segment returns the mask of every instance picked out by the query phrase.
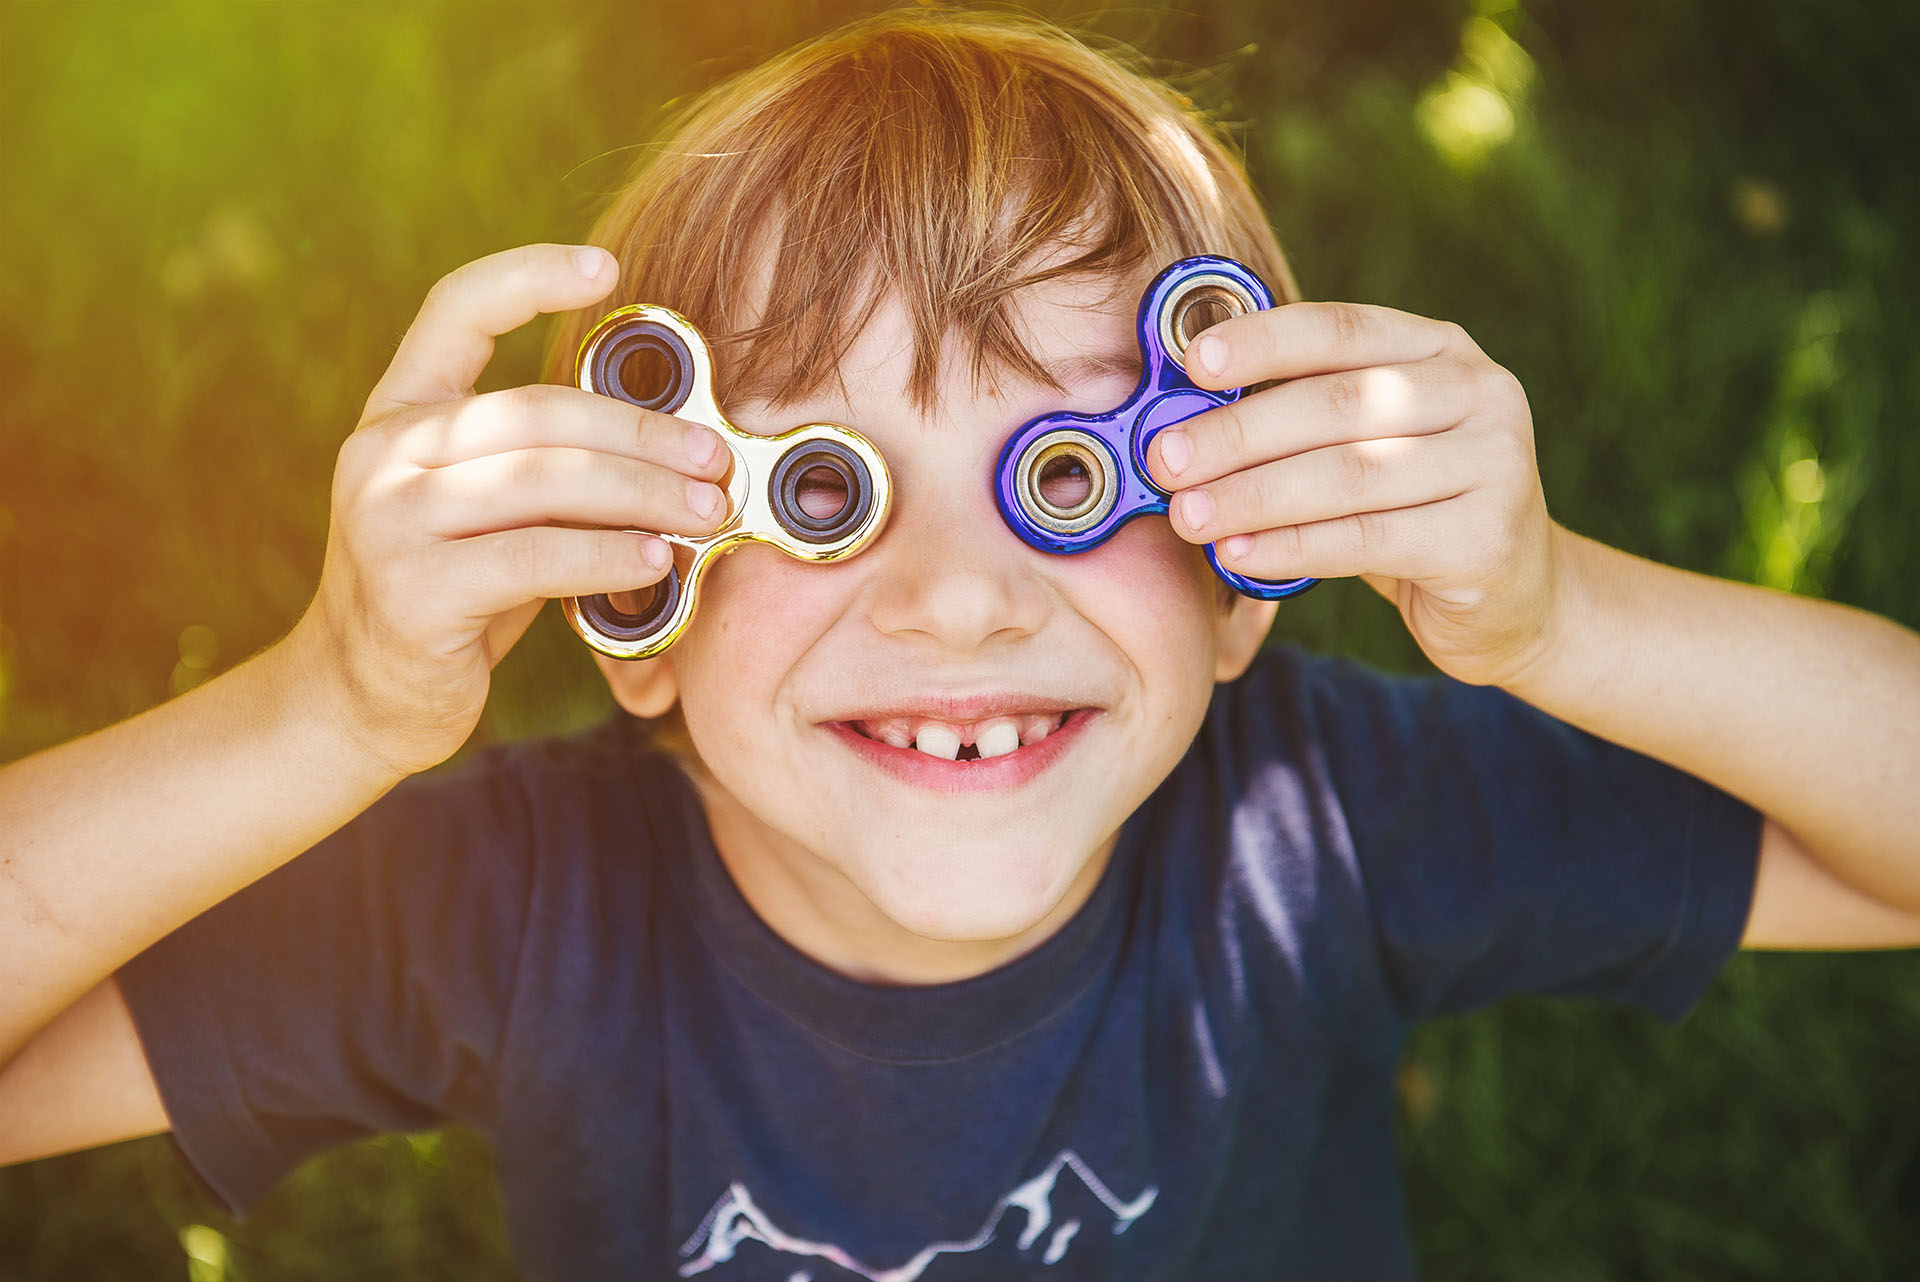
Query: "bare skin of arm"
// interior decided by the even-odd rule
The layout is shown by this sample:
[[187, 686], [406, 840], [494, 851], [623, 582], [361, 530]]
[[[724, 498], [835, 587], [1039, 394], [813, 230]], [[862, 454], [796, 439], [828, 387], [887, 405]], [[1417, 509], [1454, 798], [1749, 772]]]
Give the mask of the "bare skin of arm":
[[110, 976], [94, 986], [31, 1039], [0, 1074], [0, 1164], [29, 1160], [166, 1131], [172, 1129], [131, 1017], [114, 977]]
[[1920, 946], [1920, 794], [1912, 787], [1920, 762], [1920, 635], [1859, 609], [1681, 571], [1556, 529], [1555, 560], [1562, 566], [1563, 606], [1553, 640], [1505, 688], [1565, 721], [1680, 767], [1747, 801], [1767, 815], [1755, 901], [1745, 940], [1748, 947], [1850, 948]]
[[1747, 946], [1848, 948], [1920, 946], [1920, 635], [1865, 611], [1662, 566], [1571, 533], [1549, 518], [1534, 456], [1532, 414], [1520, 382], [1488, 357], [1459, 326], [1372, 305], [1304, 301], [1222, 320], [1195, 343], [1188, 372], [1206, 387], [1284, 381], [1161, 432], [1149, 453], [1155, 479], [1170, 492], [1174, 528], [1196, 543], [1213, 540], [1224, 565], [1259, 579], [1360, 575], [1396, 607], [1429, 660], [1458, 680], [1501, 687], [1561, 720], [1699, 776], [1766, 815]]
[[726, 456], [710, 430], [575, 388], [541, 385], [473, 394], [498, 337], [544, 313], [582, 307], [606, 296], [618, 274], [605, 250], [538, 244], [479, 259], [437, 283], [339, 454], [325, 564], [313, 603], [285, 639], [196, 690], [124, 722], [0, 768], [0, 1162], [16, 1161], [165, 1128], [157, 1097], [112, 973], [158, 938], [316, 844], [405, 778], [448, 758], [469, 736], [484, 706], [491, 672], [549, 598], [624, 590], [657, 581], [667, 564], [665, 544], [640, 529], [703, 534], [720, 521], [718, 487]]
[[0, 830], [7, 834], [0, 858], [0, 975], [0, 1062], [12, 1059], [29, 1037], [127, 959], [183, 922], [305, 850], [372, 803], [402, 777], [360, 747], [329, 706], [317, 665], [302, 663], [302, 640], [297, 633], [213, 681], [125, 722], [0, 769]]

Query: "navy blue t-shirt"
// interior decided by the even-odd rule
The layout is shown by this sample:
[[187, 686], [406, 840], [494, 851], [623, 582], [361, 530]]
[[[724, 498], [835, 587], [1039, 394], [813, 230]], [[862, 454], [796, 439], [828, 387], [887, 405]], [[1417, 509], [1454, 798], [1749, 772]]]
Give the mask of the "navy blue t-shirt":
[[1414, 1275], [1398, 1185], [1391, 1081], [1413, 1022], [1525, 992], [1612, 996], [1679, 1022], [1740, 940], [1759, 847], [1757, 812], [1691, 776], [1573, 729], [1496, 690], [1399, 677], [1280, 648], [1217, 693], [1199, 735], [1169, 778], [1126, 823], [1105, 876], [1078, 915], [1024, 957], [970, 980], [924, 987], [866, 985], [830, 971], [784, 943], [746, 905], [718, 856], [692, 786], [623, 713], [575, 736], [512, 744], [404, 783], [336, 834], [129, 961], [119, 976], [184, 1157], [231, 1210], [244, 1211], [308, 1153], [366, 1133], [465, 1121], [491, 1137], [516, 1256], [541, 1278], [940, 1282], [1020, 1278], [1236, 1282], [1272, 1277], [1389, 1281]]

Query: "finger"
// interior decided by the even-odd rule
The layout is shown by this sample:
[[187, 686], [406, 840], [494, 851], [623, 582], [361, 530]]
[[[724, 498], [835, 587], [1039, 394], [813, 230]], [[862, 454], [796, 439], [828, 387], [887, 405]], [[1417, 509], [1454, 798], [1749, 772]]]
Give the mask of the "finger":
[[[534, 525], [441, 544], [440, 580], [461, 584], [475, 620], [489, 620], [540, 599], [593, 595], [638, 589], [660, 580], [671, 561], [669, 546], [653, 536], [620, 530], [586, 530]], [[649, 555], [657, 549], [660, 554], [657, 563]]]
[[1275, 386], [1207, 411], [1156, 434], [1146, 450], [1149, 475], [1165, 490], [1187, 488], [1265, 462], [1344, 442], [1440, 432], [1463, 421], [1477, 406], [1482, 386], [1466, 363], [1449, 356], [1422, 361], [1305, 377]]
[[459, 267], [433, 286], [367, 404], [364, 418], [375, 418], [401, 406], [428, 404], [467, 396], [493, 355], [495, 337], [511, 332], [540, 314], [581, 308], [606, 295], [617, 280], [617, 264], [609, 252], [592, 246], [532, 244], [490, 255]]
[[688, 535], [709, 534], [725, 521], [726, 496], [718, 486], [658, 465], [590, 450], [556, 446], [507, 451], [453, 464], [421, 474], [414, 483], [415, 494], [404, 497], [420, 526], [441, 539], [460, 539], [522, 527], [554, 523], [625, 528]]
[[1330, 578], [1369, 574], [1401, 579], [1429, 579], [1445, 571], [1445, 541], [1449, 527], [1457, 521], [1458, 498], [1389, 511], [1370, 511], [1327, 520], [1231, 536], [1214, 546], [1223, 567], [1252, 578], [1275, 581], [1305, 577]]
[[568, 447], [631, 458], [713, 481], [724, 475], [731, 459], [717, 432], [706, 426], [565, 385], [533, 384], [472, 396], [453, 406], [437, 406], [404, 416], [394, 433], [398, 455], [421, 467], [438, 468], [492, 454], [537, 447]]
[[494, 617], [485, 628], [484, 642], [490, 668], [496, 666], [529, 627], [545, 604], [545, 599], [536, 599]]
[[1202, 486], [1175, 493], [1168, 512], [1178, 534], [1192, 542], [1212, 542], [1237, 534], [1323, 521], [1358, 513], [1396, 510], [1456, 497], [1477, 486], [1481, 460], [1450, 433], [1368, 440], [1326, 447], [1236, 472]]
[[1206, 329], [1188, 351], [1187, 372], [1197, 385], [1213, 388], [1242, 387], [1268, 379], [1288, 379], [1323, 373], [1421, 361], [1448, 352], [1476, 349], [1460, 326], [1376, 305], [1310, 300], [1232, 317]]

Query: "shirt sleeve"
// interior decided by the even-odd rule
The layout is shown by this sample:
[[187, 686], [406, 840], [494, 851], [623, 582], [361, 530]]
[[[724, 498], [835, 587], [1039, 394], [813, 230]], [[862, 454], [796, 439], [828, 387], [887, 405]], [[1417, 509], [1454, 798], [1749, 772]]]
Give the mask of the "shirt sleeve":
[[449, 771], [409, 778], [318, 845], [186, 923], [125, 964], [117, 976], [170, 1122], [175, 1145], [195, 1174], [230, 1212], [242, 1214], [307, 1155], [372, 1132], [427, 1129], [449, 1119], [480, 1120], [489, 1109], [487, 1081], [513, 988], [529, 882], [524, 806], [492, 760], [481, 758]]
[[1577, 729], [1495, 688], [1469, 686], [1444, 677], [1389, 677], [1348, 662], [1318, 659], [1302, 665], [1297, 700], [1325, 748], [1324, 768], [1347, 827], [1389, 986], [1407, 1019], [1466, 1011], [1520, 993], [1598, 996], [1638, 1005], [1675, 1024], [1683, 1020], [1739, 944], [1750, 905], [1759, 846], [1759, 815], [1752, 807], [1688, 773]]

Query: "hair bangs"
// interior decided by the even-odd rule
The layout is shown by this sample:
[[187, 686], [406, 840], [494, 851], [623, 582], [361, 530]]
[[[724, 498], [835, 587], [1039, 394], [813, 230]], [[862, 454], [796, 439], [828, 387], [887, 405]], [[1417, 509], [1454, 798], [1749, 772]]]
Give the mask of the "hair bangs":
[[[1261, 273], [1283, 301], [1296, 297], [1293, 279], [1238, 162], [1207, 117], [1169, 87], [1134, 68], [1125, 50], [1098, 51], [1043, 19], [916, 9], [883, 13], [796, 48], [699, 96], [668, 122], [667, 140], [644, 157], [590, 237], [621, 259], [622, 279], [603, 310], [641, 300], [672, 306], [700, 328], [714, 350], [716, 392], [724, 406], [758, 402], [777, 409], [809, 399], [834, 382], [847, 397], [840, 361], [891, 294], [913, 329], [908, 398], [923, 413], [936, 402], [949, 342], [967, 358], [974, 385], [1008, 376], [1064, 390], [1029, 352], [1014, 311], [1019, 291], [1061, 275], [1082, 274], [1111, 280], [1115, 298], [1173, 259], [1200, 252], [1230, 253]], [[549, 354], [548, 378], [565, 378], [591, 316], [576, 314], [562, 321]]]

